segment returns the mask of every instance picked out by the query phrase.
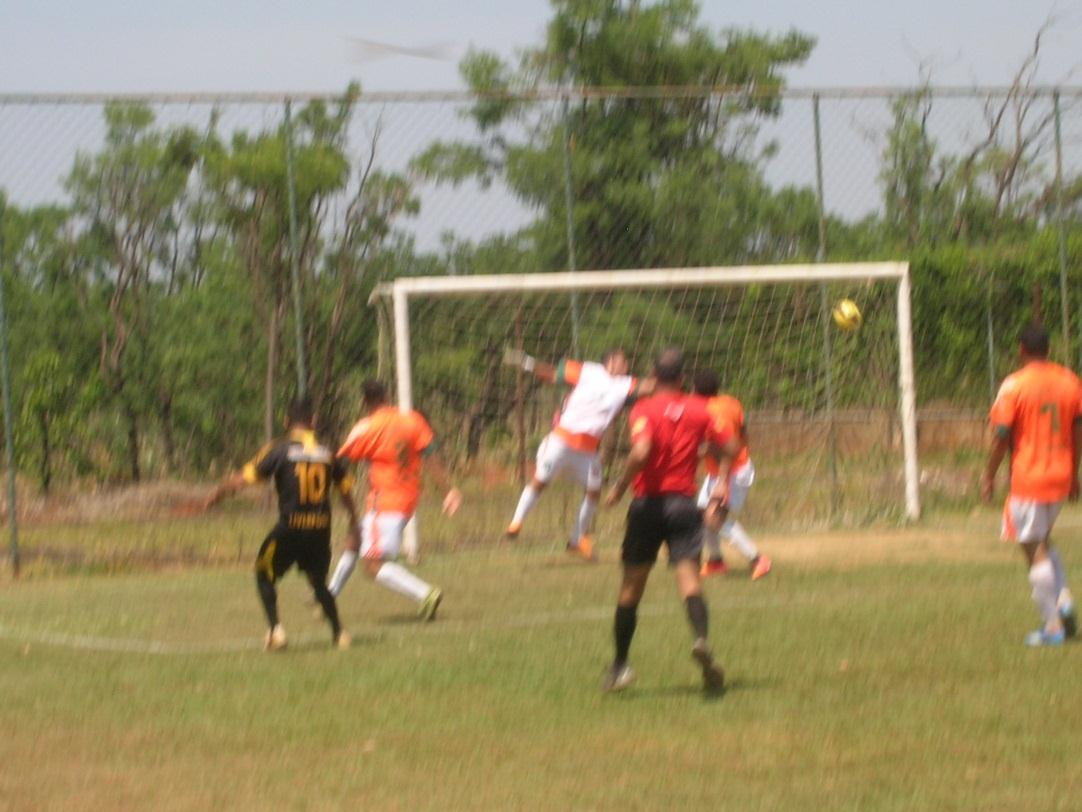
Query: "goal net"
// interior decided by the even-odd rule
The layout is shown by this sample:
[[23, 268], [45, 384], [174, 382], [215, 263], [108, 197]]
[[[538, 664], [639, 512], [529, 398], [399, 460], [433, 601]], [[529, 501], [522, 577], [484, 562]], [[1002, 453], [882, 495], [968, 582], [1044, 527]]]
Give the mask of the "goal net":
[[[400, 405], [423, 410], [436, 430], [444, 454], [466, 486], [482, 499], [472, 507], [476, 521], [493, 524], [483, 534], [497, 536], [512, 512], [519, 488], [532, 471], [534, 455], [569, 388], [545, 384], [502, 362], [505, 348], [518, 348], [542, 361], [599, 360], [607, 349], [618, 347], [626, 351], [634, 374], [645, 377], [658, 350], [671, 345], [683, 348], [687, 373], [706, 367], [718, 372], [722, 388], [744, 402], [757, 478], [745, 512], [756, 528], [799, 529], [919, 515], [908, 268], [907, 263], [854, 263], [484, 276], [408, 277], [380, 286], [372, 296], [380, 317], [380, 374], [395, 386]], [[601, 446], [607, 481], [612, 478], [627, 448], [626, 416], [618, 417]], [[865, 320], [859, 331], [843, 332], [829, 314], [834, 301], [846, 297], [857, 301]], [[577, 508], [578, 489], [553, 504], [537, 532], [559, 534], [567, 511]]]

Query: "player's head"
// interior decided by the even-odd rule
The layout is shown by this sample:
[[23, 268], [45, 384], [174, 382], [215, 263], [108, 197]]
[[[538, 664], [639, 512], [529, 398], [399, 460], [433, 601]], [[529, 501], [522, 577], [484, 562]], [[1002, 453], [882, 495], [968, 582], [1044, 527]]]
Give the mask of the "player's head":
[[1050, 340], [1048, 332], [1040, 323], [1032, 322], [1023, 329], [1020, 336], [1020, 353], [1025, 358], [1043, 359], [1048, 356]]
[[683, 353], [678, 347], [669, 347], [661, 351], [654, 362], [654, 375], [659, 386], [679, 389], [683, 383]]
[[362, 385], [363, 398], [365, 406], [368, 410], [373, 410], [387, 404], [387, 395], [385, 386], [381, 381], [374, 379], [369, 379]]
[[719, 379], [717, 374], [713, 370], [707, 369], [703, 369], [696, 372], [693, 380], [694, 392], [699, 395], [706, 397], [711, 397], [717, 395], [719, 390]]
[[602, 357], [602, 364], [610, 375], [621, 375], [626, 374], [629, 368], [627, 357], [623, 349], [619, 347], [614, 347], [605, 352]]
[[287, 410], [287, 421], [290, 427], [300, 426], [311, 428], [314, 426], [314, 419], [312, 401], [308, 396], [297, 396], [292, 399]]

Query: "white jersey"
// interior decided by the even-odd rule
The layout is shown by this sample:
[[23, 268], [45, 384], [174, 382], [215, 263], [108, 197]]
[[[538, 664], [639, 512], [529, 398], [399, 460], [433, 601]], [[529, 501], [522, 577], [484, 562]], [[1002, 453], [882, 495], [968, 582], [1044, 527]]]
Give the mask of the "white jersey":
[[562, 366], [564, 380], [574, 385], [557, 423], [557, 428], [569, 434], [600, 438], [633, 392], [637, 384], [636, 378], [625, 375], [615, 376], [609, 374], [601, 364], [590, 362], [579, 364], [567, 360]]

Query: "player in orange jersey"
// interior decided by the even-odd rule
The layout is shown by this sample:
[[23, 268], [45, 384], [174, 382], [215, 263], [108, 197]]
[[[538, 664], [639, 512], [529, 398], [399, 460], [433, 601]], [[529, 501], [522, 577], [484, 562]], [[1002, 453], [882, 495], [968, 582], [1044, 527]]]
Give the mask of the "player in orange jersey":
[[[755, 480], [755, 468], [750, 457], [744, 411], [741, 402], [731, 395], [719, 394], [718, 376], [711, 370], [700, 370], [694, 378], [694, 392], [707, 399], [707, 411], [716, 419], [729, 423], [742, 447], [731, 469], [729, 485], [728, 515], [720, 529], [704, 525], [704, 543], [708, 556], [701, 573], [702, 577], [725, 574], [727, 570], [721, 550], [720, 539], [724, 536], [749, 562], [751, 578], [755, 581], [770, 572], [772, 563], [769, 557], [762, 554], [737, 518], [746, 501], [748, 492]], [[705, 509], [717, 480], [718, 469], [709, 457], [705, 459], [707, 474], [699, 493], [698, 502], [700, 509]]]
[[981, 484], [982, 498], [992, 501], [996, 473], [1004, 457], [1010, 452], [1010, 491], [1004, 508], [1003, 536], [1021, 546], [1029, 567], [1032, 596], [1041, 613], [1043, 626], [1025, 637], [1027, 646], [1059, 645], [1078, 630], [1075, 611], [1060, 557], [1049, 541], [1051, 530], [1064, 500], [1079, 498], [1079, 459], [1082, 448], [1082, 383], [1072, 371], [1048, 360], [1049, 335], [1041, 325], [1032, 324], [1023, 330], [1020, 340], [1021, 367], [1004, 380], [989, 415], [994, 437]]
[[445, 470], [433, 453], [436, 447], [432, 430], [423, 416], [417, 411], [403, 412], [388, 402], [383, 384], [371, 379], [363, 387], [366, 416], [355, 424], [337, 456], [355, 462], [369, 461], [367, 509], [361, 523], [361, 542], [358, 547], [354, 536], [349, 537], [329, 585], [330, 592], [337, 596], [352, 573], [359, 555], [363, 558], [366, 572], [378, 583], [415, 601], [420, 605], [419, 616], [425, 620], [432, 620], [442, 599], [442, 590], [427, 583], [396, 562], [405, 526], [413, 515], [420, 497], [422, 459], [427, 458], [433, 471], [448, 489], [443, 502], [443, 512], [451, 517], [463, 501], [461, 492], [450, 484]]

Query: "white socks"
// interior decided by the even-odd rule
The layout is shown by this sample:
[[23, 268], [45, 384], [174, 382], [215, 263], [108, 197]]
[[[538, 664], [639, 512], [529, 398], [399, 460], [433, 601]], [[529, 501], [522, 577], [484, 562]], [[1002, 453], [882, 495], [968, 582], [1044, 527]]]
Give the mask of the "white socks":
[[577, 545], [583, 536], [589, 535], [596, 512], [598, 503], [590, 498], [584, 496], [578, 515], [571, 540], [571, 545]]
[[356, 565], [358, 558], [358, 552], [347, 549], [342, 552], [328, 587], [331, 594], [337, 597], [352, 573]]
[[395, 562], [387, 562], [382, 565], [375, 578], [376, 582], [419, 603], [426, 600], [433, 587]]
[[745, 558], [749, 561], [754, 561], [759, 555], [759, 550], [741, 524], [734, 518], [730, 518], [722, 525], [721, 532], [740, 553]]
[[1046, 628], [1059, 625], [1059, 618], [1057, 610], [1057, 597], [1055, 571], [1051, 560], [1046, 559], [1030, 567], [1028, 578], [1032, 588], [1032, 598], [1037, 605]]
[[1067, 588], [1065, 571], [1057, 548], [1050, 547], [1048, 551], [1048, 557], [1052, 564], [1055, 576], [1055, 588], [1057, 596], [1064, 592]]
[[521, 495], [511, 523], [513, 525], [520, 525], [538, 500], [540, 493], [530, 484], [525, 487]]

